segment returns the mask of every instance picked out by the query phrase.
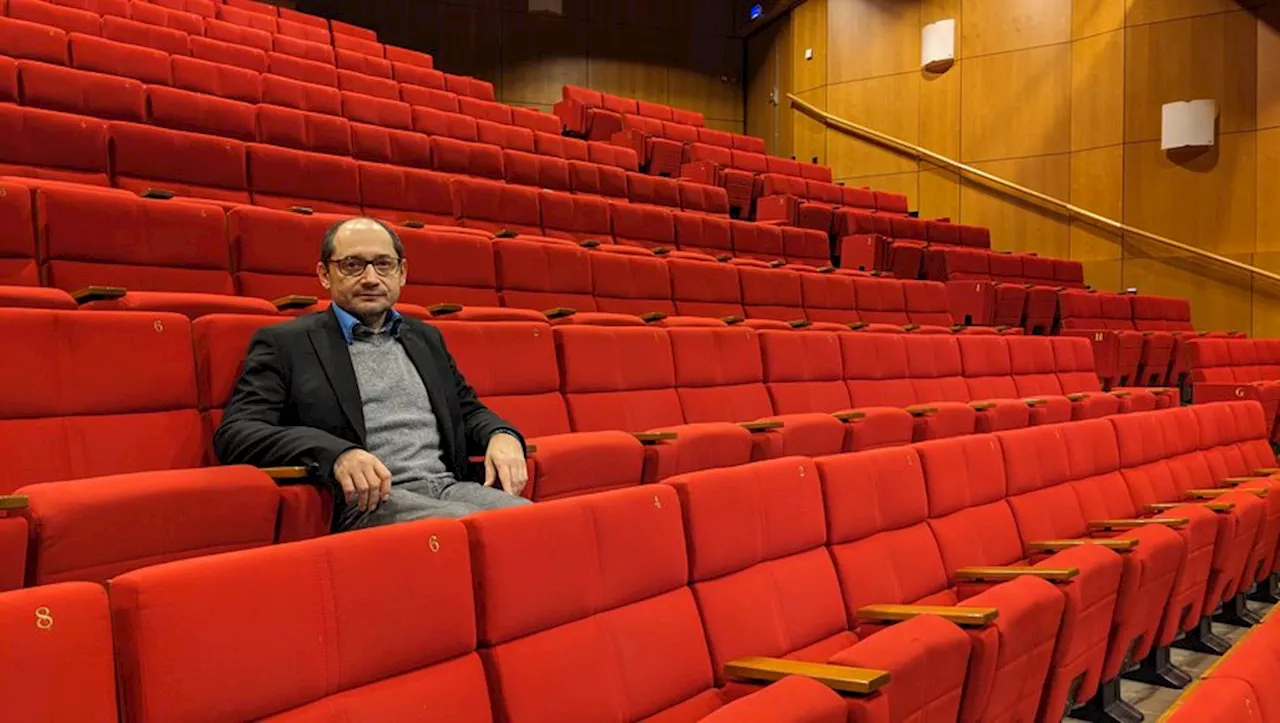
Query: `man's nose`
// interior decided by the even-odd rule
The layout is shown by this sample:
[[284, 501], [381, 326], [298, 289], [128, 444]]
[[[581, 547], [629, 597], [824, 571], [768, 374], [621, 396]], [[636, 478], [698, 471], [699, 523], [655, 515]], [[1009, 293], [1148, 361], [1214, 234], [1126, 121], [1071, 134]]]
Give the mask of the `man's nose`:
[[379, 277], [375, 268], [372, 264], [367, 264], [359, 278], [361, 283], [367, 285], [379, 283]]

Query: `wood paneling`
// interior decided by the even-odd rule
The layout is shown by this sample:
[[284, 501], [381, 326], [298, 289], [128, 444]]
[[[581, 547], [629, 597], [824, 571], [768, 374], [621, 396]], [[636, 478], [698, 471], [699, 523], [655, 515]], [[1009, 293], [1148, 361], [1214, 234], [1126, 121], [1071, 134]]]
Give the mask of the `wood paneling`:
[[[827, 82], [828, 52], [827, 0], [807, 0], [793, 10], [791, 24], [790, 50], [793, 92], [801, 92], [824, 86]], [[804, 54], [806, 49], [813, 49], [813, 58], [806, 61]]]
[[1257, 225], [1255, 250], [1259, 252], [1280, 252], [1280, 129], [1269, 129], [1257, 133]]
[[968, 58], [1065, 42], [1071, 39], [1072, 11], [1072, 0], [965, 0], [961, 17], [962, 57]]
[[743, 120], [742, 71], [742, 40], [707, 36], [700, 36], [688, 40], [683, 46], [677, 45], [675, 57], [669, 71], [667, 103], [682, 108], [694, 107], [702, 110], [707, 116], [722, 120]]
[[867, 2], [860, 0], [836, 0], [828, 4], [828, 37], [836, 40], [829, 46], [828, 82], [833, 84], [899, 73], [918, 71], [920, 63], [920, 12], [917, 2]]
[[[964, 0], [920, 0], [921, 15], [920, 20], [921, 27], [945, 19], [957, 19], [957, 29], [960, 25], [960, 20], [963, 9]], [[961, 57], [961, 33], [957, 32], [956, 45], [956, 57]]]
[[906, 194], [908, 198], [909, 208], [916, 210], [919, 196], [918, 183], [919, 175], [916, 171], [906, 173], [864, 176], [855, 178], [843, 179], [848, 186], [855, 187], [869, 187], [874, 189]]
[[1071, 94], [1070, 98], [1071, 130], [1071, 150], [1079, 150], [1107, 146], [1122, 143], [1124, 138], [1124, 31], [1117, 30], [1076, 41], [1071, 46]]
[[958, 63], [943, 74], [921, 73], [920, 92], [919, 145], [950, 158], [960, 158], [961, 124], [961, 79], [965, 69], [965, 63]]
[[[588, 26], [584, 23], [554, 16], [522, 13], [508, 13], [502, 25], [502, 97], [505, 102], [553, 104], [562, 98], [561, 87], [566, 84], [582, 86], [588, 84], [587, 30]], [[548, 53], [548, 48], [558, 48], [558, 53]]]
[[[1044, 255], [1067, 257], [1069, 253], [1069, 235], [1065, 217], [1059, 212], [1047, 209], [1034, 202], [1020, 200], [975, 181], [963, 180], [961, 188], [961, 216], [964, 223], [990, 226], [994, 246], [1001, 249], [1035, 252]], [[1067, 197], [1070, 190], [1070, 154], [1059, 154], [1028, 158], [973, 164], [978, 168], [1041, 192], [1060, 198]]]
[[[919, 93], [920, 77], [918, 73], [908, 73], [828, 86], [828, 109], [834, 114], [912, 143], [917, 142], [919, 126]], [[842, 133], [831, 133], [828, 139], [828, 160], [837, 178], [890, 174], [917, 170], [917, 165], [913, 160], [879, 146]]]
[[1242, 6], [1259, 4], [1250, 0], [1127, 0], [1126, 24], [1130, 26], [1153, 23], [1194, 16], [1201, 16], [1238, 10]]
[[[1251, 327], [1252, 305], [1250, 279], [1245, 274], [1228, 270], [1224, 267], [1208, 266], [1196, 259], [1181, 256], [1169, 258], [1154, 258], [1138, 257], [1126, 259], [1123, 266], [1123, 287], [1136, 288], [1141, 293], [1184, 297], [1191, 301], [1193, 322], [1200, 329], [1247, 330]], [[1236, 260], [1250, 261], [1247, 257]]]
[[1255, 242], [1256, 176], [1257, 162], [1255, 133], [1220, 135], [1214, 148], [1190, 159], [1171, 156], [1160, 150], [1158, 141], [1127, 145], [1125, 154], [1124, 193], [1125, 222], [1130, 225], [1217, 253], [1253, 253]]
[[728, 120], [707, 118], [705, 121], [705, 127], [736, 133], [742, 133], [744, 129], [743, 121], [739, 120]]
[[593, 24], [588, 35], [590, 56], [588, 82], [592, 88], [613, 94], [658, 102], [668, 102], [668, 74], [672, 60], [670, 44], [663, 41], [663, 33], [636, 27]]
[[[812, 161], [816, 158], [818, 163], [827, 164], [831, 163], [828, 153], [828, 131], [825, 126], [804, 113], [793, 111], [784, 106], [784, 112], [791, 115], [792, 123], [792, 154], [799, 160]], [[821, 109], [827, 108], [827, 86], [796, 94], [801, 98]]]
[[772, 95], [776, 88], [781, 98], [785, 88], [781, 86], [789, 80], [789, 68], [785, 77], [781, 67], [790, 56], [790, 44], [786, 36], [790, 31], [790, 23], [780, 22], [771, 25], [748, 39], [745, 71], [746, 83], [746, 102], [747, 134], [765, 139], [767, 150], [775, 155], [791, 156], [790, 133], [784, 143], [781, 125], [791, 126], [790, 109], [784, 120], [781, 107], [775, 103]]
[[919, 190], [918, 209], [922, 218], [950, 217], [954, 222], [961, 219], [960, 199], [960, 182], [957, 173], [922, 162], [918, 182]]
[[1125, 42], [1125, 99], [1126, 141], [1132, 142], [1159, 139], [1162, 105], [1169, 102], [1197, 99], [1216, 99], [1219, 107], [1219, 131], [1225, 133], [1253, 129], [1256, 122], [1257, 67], [1256, 60], [1257, 33], [1252, 16], [1243, 11], [1128, 28]]
[[[1123, 190], [1124, 148], [1120, 146], [1105, 147], [1071, 154], [1069, 202], [1088, 210], [1116, 220], [1123, 219]], [[1072, 220], [1070, 227], [1070, 258], [1087, 262], [1119, 261], [1123, 256], [1120, 235], [1081, 220]], [[1119, 284], [1119, 267], [1114, 268], [1114, 283]]]
[[1071, 136], [1070, 109], [1071, 79], [1071, 45], [1062, 44], [963, 61], [961, 108], [962, 112], [962, 160], [966, 162], [1013, 158], [1069, 152]]
[[1261, 129], [1280, 126], [1280, 2], [1273, 2], [1258, 11], [1257, 35], [1257, 127]]
[[1072, 0], [1072, 38], [1082, 38], [1123, 28], [1125, 23], [1125, 5], [1123, 0]]

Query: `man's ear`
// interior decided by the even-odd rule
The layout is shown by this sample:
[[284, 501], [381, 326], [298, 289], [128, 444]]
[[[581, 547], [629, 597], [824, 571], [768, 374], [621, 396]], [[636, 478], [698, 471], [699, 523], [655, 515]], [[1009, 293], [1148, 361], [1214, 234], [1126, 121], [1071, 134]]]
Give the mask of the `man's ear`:
[[403, 286], [407, 283], [407, 259], [402, 259], [399, 274], [400, 285]]
[[322, 286], [326, 289], [330, 289], [331, 283], [329, 277], [327, 265], [322, 262], [317, 262], [316, 272]]

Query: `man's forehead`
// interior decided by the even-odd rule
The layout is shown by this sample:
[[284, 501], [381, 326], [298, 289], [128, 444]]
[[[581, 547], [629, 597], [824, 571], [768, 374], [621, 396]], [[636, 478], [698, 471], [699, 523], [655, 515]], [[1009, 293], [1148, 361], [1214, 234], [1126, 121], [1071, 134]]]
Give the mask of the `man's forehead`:
[[391, 236], [381, 225], [366, 219], [354, 219], [341, 225], [334, 238], [335, 244], [342, 247], [371, 246], [393, 248]]

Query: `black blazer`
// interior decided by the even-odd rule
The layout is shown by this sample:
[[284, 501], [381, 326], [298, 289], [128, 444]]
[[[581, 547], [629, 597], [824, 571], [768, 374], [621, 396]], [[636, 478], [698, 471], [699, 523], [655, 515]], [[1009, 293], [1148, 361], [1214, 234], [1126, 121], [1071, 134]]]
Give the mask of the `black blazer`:
[[[366, 430], [359, 390], [346, 342], [333, 311], [325, 310], [285, 323], [262, 328], [254, 335], [240, 376], [213, 441], [215, 453], [222, 464], [247, 464], [261, 467], [306, 466], [312, 476], [334, 483], [332, 472], [335, 460], [345, 451], [365, 445]], [[423, 380], [439, 427], [443, 459], [458, 481], [472, 479], [468, 457], [484, 455], [490, 437], [498, 430], [510, 431], [523, 441], [513, 427], [484, 406], [459, 372], [438, 330], [413, 318], [403, 317], [399, 334], [401, 343]]]

